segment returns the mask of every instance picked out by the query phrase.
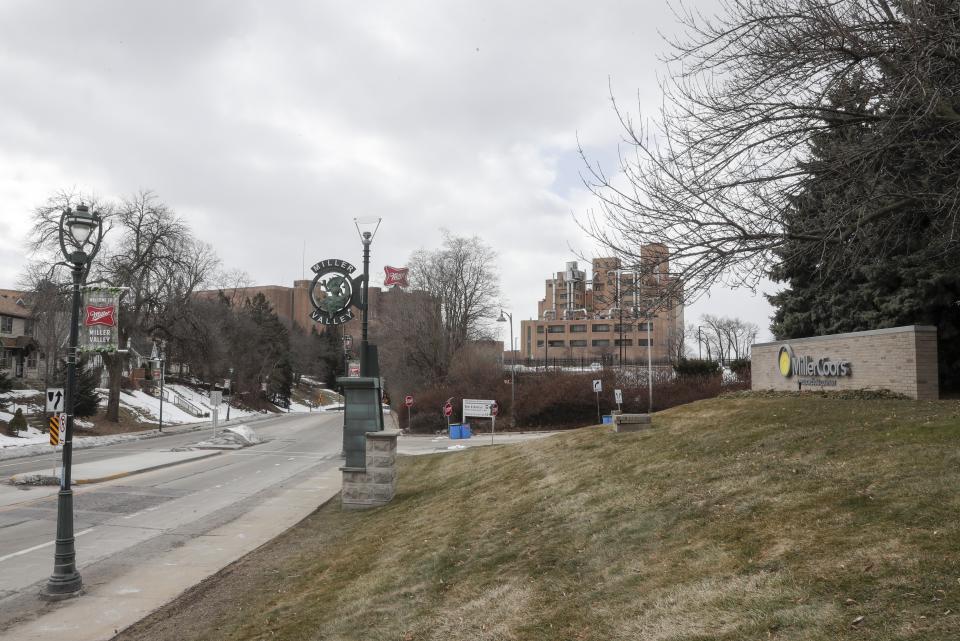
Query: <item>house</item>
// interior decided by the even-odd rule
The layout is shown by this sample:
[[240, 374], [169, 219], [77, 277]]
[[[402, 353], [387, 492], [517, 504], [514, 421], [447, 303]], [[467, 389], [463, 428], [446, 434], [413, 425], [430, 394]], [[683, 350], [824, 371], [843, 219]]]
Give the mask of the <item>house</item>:
[[41, 377], [43, 359], [37, 344], [33, 337], [34, 325], [32, 313], [25, 301], [25, 293], [14, 290], [0, 289], [0, 370], [13, 378], [37, 380]]

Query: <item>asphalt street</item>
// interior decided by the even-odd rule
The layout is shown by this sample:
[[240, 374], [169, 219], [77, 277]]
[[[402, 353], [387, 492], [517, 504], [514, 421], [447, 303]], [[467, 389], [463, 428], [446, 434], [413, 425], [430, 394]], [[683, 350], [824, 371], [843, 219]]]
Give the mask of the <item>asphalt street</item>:
[[[110, 582], [141, 562], [161, 557], [227, 524], [241, 523], [247, 514], [277, 495], [294, 487], [309, 491], [313, 477], [332, 474], [341, 464], [342, 414], [288, 414], [249, 424], [266, 442], [242, 450], [228, 451], [214, 457], [75, 489], [75, 528], [78, 565], [87, 591]], [[16, 625], [32, 619], [51, 607], [36, 597], [52, 570], [57, 500], [55, 487], [33, 487], [26, 489], [0, 483], [0, 639], [13, 637]], [[188, 432], [130, 443], [75, 451], [76, 464], [146, 452], [184, 447], [210, 437], [209, 430]], [[53, 466], [52, 455], [0, 462], [0, 478]], [[297, 508], [304, 513], [284, 515], [295, 522], [322, 501], [318, 497], [315, 505], [308, 500]]]

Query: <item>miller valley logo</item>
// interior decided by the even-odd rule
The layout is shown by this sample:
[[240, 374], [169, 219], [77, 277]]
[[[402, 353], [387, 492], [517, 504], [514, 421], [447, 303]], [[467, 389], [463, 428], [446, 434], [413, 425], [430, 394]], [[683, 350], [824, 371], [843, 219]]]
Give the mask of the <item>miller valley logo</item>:
[[115, 326], [115, 308], [112, 306], [101, 307], [92, 305], [86, 305], [86, 311], [85, 326], [89, 327], [98, 325], [110, 327]]
[[794, 375], [801, 376], [825, 376], [836, 377], [849, 376], [851, 372], [851, 363], [846, 360], [832, 360], [828, 357], [817, 359], [807, 355], [799, 356], [795, 355], [793, 348], [789, 345], [785, 345], [780, 348], [778, 356], [778, 368], [783, 377], [789, 378]]
[[348, 262], [336, 259], [329, 259], [318, 262], [310, 268], [316, 274], [310, 286], [310, 300], [314, 309], [310, 316], [314, 321], [326, 325], [340, 325], [354, 318], [351, 306], [360, 307], [360, 301], [354, 298], [360, 296], [362, 276], [355, 280], [350, 277], [357, 269]]

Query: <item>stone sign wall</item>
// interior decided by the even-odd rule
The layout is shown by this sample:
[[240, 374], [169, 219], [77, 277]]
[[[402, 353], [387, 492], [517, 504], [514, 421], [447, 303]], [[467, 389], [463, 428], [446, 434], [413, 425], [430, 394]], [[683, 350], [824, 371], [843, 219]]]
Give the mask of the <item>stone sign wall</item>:
[[939, 396], [937, 356], [937, 332], [934, 326], [907, 326], [884, 329], [756, 344], [752, 346], [752, 389], [757, 390], [806, 390], [885, 389], [921, 400], [936, 400]]

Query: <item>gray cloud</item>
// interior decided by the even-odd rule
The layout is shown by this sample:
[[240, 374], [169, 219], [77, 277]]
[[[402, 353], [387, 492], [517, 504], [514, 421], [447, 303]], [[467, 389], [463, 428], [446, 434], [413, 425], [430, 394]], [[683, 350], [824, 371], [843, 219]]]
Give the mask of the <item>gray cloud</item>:
[[607, 2], [322, 2], [21, 2], [0, 5], [0, 76], [6, 98], [0, 102], [0, 235], [8, 249], [0, 258], [0, 286], [13, 284], [24, 255], [9, 250], [9, 240], [24, 235], [30, 209], [55, 189], [74, 185], [110, 197], [149, 187], [190, 221], [199, 236], [214, 244], [227, 266], [245, 269], [259, 283], [285, 283], [300, 276], [304, 243], [307, 262], [334, 255], [357, 260], [360, 252], [351, 218], [362, 214], [385, 217], [374, 250], [374, 265], [401, 264], [413, 249], [438, 243], [441, 229], [480, 236], [500, 251], [505, 295], [518, 318], [534, 316], [543, 280], [571, 257], [568, 245], [589, 248], [572, 219], [591, 205], [578, 180], [577, 137], [604, 167], [614, 167], [619, 130], [609, 105], [608, 78], [621, 100], [652, 110], [659, 105], [656, 53], [664, 49], [656, 30], [673, 30], [673, 18], [665, 3]]

